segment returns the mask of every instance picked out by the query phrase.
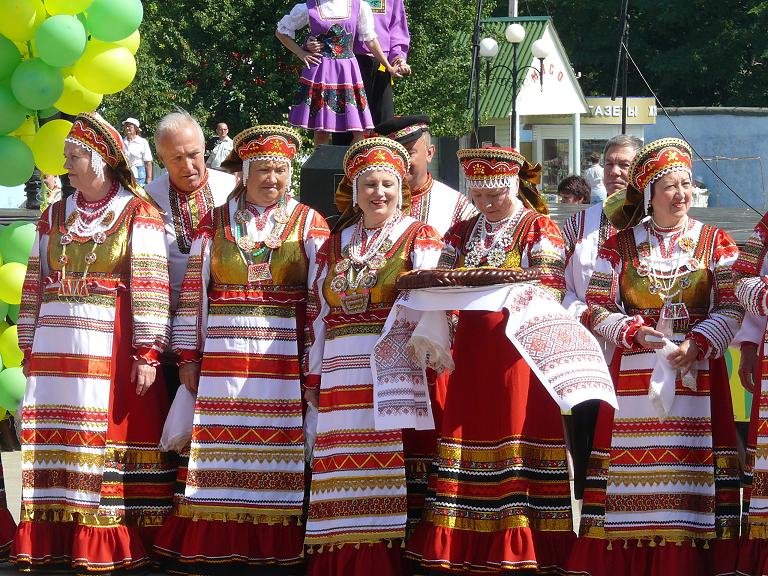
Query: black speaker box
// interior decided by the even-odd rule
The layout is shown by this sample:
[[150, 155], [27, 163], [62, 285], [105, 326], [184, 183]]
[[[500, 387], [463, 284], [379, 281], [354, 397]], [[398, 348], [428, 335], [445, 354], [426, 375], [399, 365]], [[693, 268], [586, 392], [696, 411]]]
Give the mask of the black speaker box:
[[326, 218], [331, 228], [340, 215], [334, 205], [335, 192], [337, 187], [344, 175], [343, 166], [343, 157], [347, 150], [346, 146], [326, 145], [319, 145], [303, 165], [301, 169], [300, 180], [300, 202], [313, 208]]

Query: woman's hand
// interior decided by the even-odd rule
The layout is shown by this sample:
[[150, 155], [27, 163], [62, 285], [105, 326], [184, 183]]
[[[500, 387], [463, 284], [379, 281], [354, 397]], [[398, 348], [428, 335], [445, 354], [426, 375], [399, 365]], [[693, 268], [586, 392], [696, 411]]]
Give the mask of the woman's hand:
[[307, 403], [311, 404], [317, 408], [319, 407], [319, 397], [320, 389], [306, 389], [304, 393], [304, 398]]
[[[637, 345], [645, 349], [650, 349], [654, 350], [663, 348], [664, 344], [660, 340], [664, 337], [663, 333], [647, 326], [641, 326], [635, 334], [634, 341]], [[660, 339], [659, 341], [649, 340], [649, 336]]]
[[318, 65], [322, 60], [322, 56], [319, 54], [313, 53], [303, 49], [301, 49], [297, 54], [297, 56], [303, 63], [307, 68], [309, 68], [314, 65]]
[[750, 342], [742, 342], [741, 347], [740, 362], [738, 371], [741, 384], [748, 392], [753, 393], [755, 382], [759, 381], [760, 376], [759, 372], [760, 364], [758, 358], [758, 344]]
[[318, 41], [316, 37], [309, 35], [303, 45], [303, 47], [305, 50], [315, 54], [319, 54], [324, 44]]
[[390, 65], [392, 64], [387, 64], [386, 69], [393, 78], [402, 78], [403, 74], [399, 71], [399, 66], [397, 67]]
[[198, 390], [200, 373], [200, 364], [196, 362], [189, 362], [181, 365], [179, 368], [179, 377], [180, 381], [191, 393], [196, 395]]
[[136, 394], [141, 397], [145, 395], [148, 390], [155, 380], [156, 376], [156, 368], [150, 365], [143, 359], [138, 359], [133, 362], [131, 373], [131, 382], [136, 384]]
[[401, 76], [409, 76], [412, 72], [411, 67], [404, 61], [399, 61], [395, 64], [395, 68]]
[[695, 341], [686, 338], [679, 346], [677, 350], [669, 355], [667, 359], [672, 368], [679, 369], [683, 375], [688, 372], [695, 361], [699, 351]]

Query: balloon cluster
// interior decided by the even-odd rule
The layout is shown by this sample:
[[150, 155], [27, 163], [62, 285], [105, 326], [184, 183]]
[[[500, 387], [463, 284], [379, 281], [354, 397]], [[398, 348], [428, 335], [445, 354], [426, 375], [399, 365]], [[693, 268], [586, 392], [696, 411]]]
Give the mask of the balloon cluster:
[[23, 285], [26, 272], [26, 266], [35, 238], [35, 225], [31, 223], [16, 222], [12, 224], [0, 227], [0, 418], [4, 417], [6, 411], [15, 411], [24, 393], [26, 380], [21, 367], [23, 354], [19, 347], [17, 325]]
[[101, 103], [104, 94], [116, 93], [126, 88], [133, 80], [136, 73], [135, 55], [140, 43], [138, 28], [144, 15], [141, 0], [0, 0], [0, 136], [0, 185], [13, 186], [26, 182], [32, 175], [35, 163], [44, 174], [61, 174], [65, 173], [63, 153], [64, 140], [72, 124], [64, 119], [51, 120], [38, 129], [39, 119], [48, 118], [59, 112], [72, 115], [95, 110]]

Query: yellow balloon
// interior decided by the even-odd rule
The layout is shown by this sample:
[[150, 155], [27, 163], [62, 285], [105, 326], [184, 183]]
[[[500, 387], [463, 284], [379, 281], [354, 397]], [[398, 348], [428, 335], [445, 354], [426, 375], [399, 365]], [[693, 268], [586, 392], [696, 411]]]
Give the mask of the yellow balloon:
[[138, 29], [126, 38], [113, 42], [118, 45], [125, 47], [134, 55], [137, 53], [140, 43], [140, 34]]
[[74, 69], [74, 75], [82, 86], [93, 92], [103, 94], [110, 94], [118, 92], [126, 88], [134, 79], [136, 72], [136, 62], [134, 56], [126, 47], [91, 39], [87, 45], [85, 52], [75, 64]]
[[37, 28], [46, 19], [46, 11], [41, 0], [0, 0], [0, 33], [14, 41], [24, 42], [32, 38]]
[[93, 0], [45, 0], [45, 8], [50, 15], [65, 14], [77, 14], [89, 7]]
[[63, 151], [64, 153], [64, 141], [72, 127], [72, 123], [66, 120], [61, 119], [57, 119], [48, 122], [41, 126], [35, 135], [32, 150], [36, 164], [42, 173], [59, 175], [65, 173]]
[[64, 89], [62, 95], [53, 106], [65, 114], [76, 115], [82, 112], [89, 112], [95, 110], [101, 103], [104, 95], [95, 93], [83, 87], [74, 76], [68, 76], [64, 78]]
[[16, 262], [9, 262], [0, 267], [0, 299], [10, 304], [20, 304], [23, 286], [26, 270], [26, 266]]
[[17, 326], [13, 325], [6, 330], [0, 335], [0, 355], [6, 368], [19, 367], [23, 358], [23, 354], [18, 345], [18, 339]]
[[34, 140], [36, 129], [34, 118], [30, 117], [18, 128], [13, 132], [9, 134], [17, 137], [31, 148]]

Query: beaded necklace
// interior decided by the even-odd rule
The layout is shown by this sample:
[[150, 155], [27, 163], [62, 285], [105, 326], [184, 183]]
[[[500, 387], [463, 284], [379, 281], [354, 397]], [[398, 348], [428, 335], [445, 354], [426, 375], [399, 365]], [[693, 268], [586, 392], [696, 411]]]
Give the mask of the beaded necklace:
[[[665, 332], [671, 331], [673, 320], [689, 320], [689, 314], [686, 305], [682, 301], [682, 292], [691, 285], [690, 273], [699, 268], [700, 263], [692, 254], [694, 247], [694, 240], [687, 234], [694, 224], [686, 217], [682, 224], [669, 228], [660, 227], [651, 219], [646, 225], [646, 241], [637, 246], [640, 263], [637, 270], [638, 275], [649, 278], [649, 292], [660, 297], [663, 303], [660, 313], [660, 324], [656, 328]], [[662, 275], [657, 268], [658, 264], [667, 263], [672, 259], [675, 252], [677, 252], [674, 265], [668, 275]], [[658, 243], [658, 247], [651, 244], [651, 236], [655, 237]], [[665, 251], [664, 242], [665, 238], [669, 238], [668, 247]]]
[[[60, 299], [68, 301], [72, 300], [79, 301], [89, 295], [87, 284], [87, 275], [90, 267], [97, 259], [96, 248], [106, 241], [106, 230], [115, 218], [114, 206], [117, 198], [118, 184], [115, 180], [104, 198], [95, 202], [87, 202], [77, 190], [73, 196], [75, 208], [65, 222], [67, 229], [66, 233], [62, 235], [60, 241], [62, 249], [58, 262], [62, 266], [58, 294]], [[80, 278], [72, 277], [68, 278], [66, 269], [71, 259], [66, 254], [68, 244], [72, 243], [74, 236], [90, 239], [94, 243], [89, 252], [85, 257], [85, 266]]]
[[[235, 224], [233, 230], [237, 245], [247, 266], [247, 280], [248, 284], [271, 280], [271, 260], [273, 251], [279, 249], [282, 244], [281, 236], [289, 219], [285, 204], [285, 195], [276, 203], [266, 208], [261, 216], [256, 206], [246, 201], [244, 193], [238, 201], [238, 208], [235, 213]], [[247, 233], [247, 226], [249, 221], [254, 220], [257, 231], [264, 231], [271, 214], [276, 223], [263, 242], [258, 242]], [[269, 250], [267, 262], [255, 263], [255, 259]]]
[[467, 251], [464, 262], [466, 267], [479, 267], [483, 259], [487, 260], [488, 265], [494, 267], [501, 267], [506, 259], [507, 254], [505, 248], [513, 241], [515, 229], [523, 212], [522, 206], [518, 206], [510, 216], [496, 222], [489, 222], [483, 213], [479, 216], [466, 245]]
[[342, 307], [347, 314], [363, 313], [368, 309], [371, 289], [375, 286], [378, 280], [378, 270], [384, 267], [387, 262], [386, 253], [393, 247], [393, 242], [389, 237], [402, 218], [402, 214], [396, 213], [381, 227], [375, 230], [371, 235], [370, 241], [366, 242], [367, 237], [362, 218], [357, 222], [350, 241], [342, 250], [342, 259], [336, 262], [334, 269], [336, 276], [331, 280], [330, 288], [340, 295]]

